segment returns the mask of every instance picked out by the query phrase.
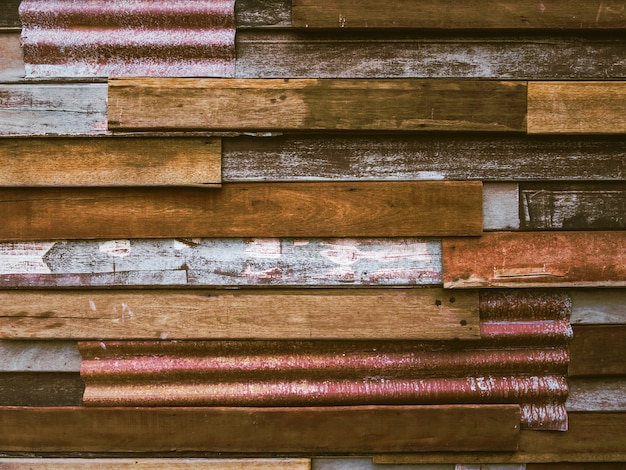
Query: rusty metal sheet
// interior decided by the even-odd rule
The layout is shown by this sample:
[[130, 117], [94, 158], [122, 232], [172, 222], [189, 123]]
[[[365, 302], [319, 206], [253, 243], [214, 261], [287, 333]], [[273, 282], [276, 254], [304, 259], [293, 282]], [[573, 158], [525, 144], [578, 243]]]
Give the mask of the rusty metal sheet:
[[234, 0], [137, 0], [130, 2], [123, 0], [84, 0], [80, 2], [69, 0], [22, 0], [19, 11], [23, 26], [21, 38], [27, 77], [179, 76], [230, 77], [234, 75], [235, 57], [235, 35]]
[[522, 427], [536, 429], [567, 430], [566, 402], [568, 391], [566, 376], [569, 359], [567, 344], [570, 337], [568, 297], [530, 290], [512, 296], [502, 292], [482, 296], [481, 328], [488, 333], [482, 340], [424, 342], [402, 341], [142, 341], [81, 342], [79, 346], [83, 359], [81, 375], [86, 385], [84, 404], [90, 406], [309, 406], [384, 404], [467, 404], [512, 403], [522, 406]]

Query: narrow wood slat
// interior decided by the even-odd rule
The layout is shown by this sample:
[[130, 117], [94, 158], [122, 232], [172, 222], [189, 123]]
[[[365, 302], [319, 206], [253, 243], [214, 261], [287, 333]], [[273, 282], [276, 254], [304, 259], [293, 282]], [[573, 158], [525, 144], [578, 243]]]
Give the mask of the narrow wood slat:
[[526, 467], [527, 470], [622, 470], [626, 467], [625, 463], [611, 462], [600, 462], [578, 463], [573, 463], [570, 462], [566, 463], [535, 464], [528, 464]]
[[0, 176], [0, 186], [188, 186], [219, 186], [221, 182], [221, 140], [217, 138], [98, 138], [84, 139], [54, 138], [4, 139], [0, 141], [0, 166], [4, 169]]
[[0, 340], [0, 372], [30, 372], [34, 373], [45, 372], [64, 373], [79, 372], [82, 364], [82, 359], [75, 342], [65, 340], [51, 341], [44, 341], [34, 340], [30, 341]]
[[140, 470], [274, 470], [311, 470], [311, 459], [301, 458], [243, 458], [231, 459], [217, 458], [211, 459], [170, 457], [170, 458], [39, 458], [0, 458], [0, 468], [7, 470], [69, 470], [84, 469], [107, 470], [127, 469]]
[[416, 28], [439, 29], [534, 29], [539, 28], [562, 29], [626, 28], [626, 15], [623, 2], [609, 2], [582, 0], [558, 0], [545, 5], [530, 1], [508, 0], [504, 1], [490, 0], [474, 0], [461, 3], [451, 0], [431, 0], [416, 2], [409, 0], [394, 0], [383, 3], [373, 0], [293, 0], [292, 15], [292, 25], [296, 27], [317, 28]]
[[0, 406], [80, 406], [83, 402], [83, 394], [85, 387], [79, 373], [8, 372], [10, 373], [0, 373]]
[[184, 292], [171, 290], [137, 291], [132, 290], [112, 291], [0, 291], [0, 338], [75, 339], [132, 339], [136, 338], [201, 339], [370, 339], [480, 339], [477, 292], [469, 292], [451, 296], [441, 289], [382, 290], [352, 291], [326, 289], [310, 291], [246, 291], [234, 292], [193, 290]]
[[626, 375], [626, 326], [621, 325], [603, 326], [581, 326], [574, 326], [574, 337], [570, 344], [570, 355], [569, 376], [622, 375]]
[[506, 232], [485, 233], [480, 239], [444, 238], [443, 242], [444, 288], [506, 287], [587, 287], [626, 286], [626, 231], [603, 232], [593, 232], [528, 232], [524, 233]]
[[591, 133], [602, 134], [626, 133], [626, 81], [605, 81], [603, 82], [533, 82], [528, 84], [528, 133], [535, 134], [587, 134]]
[[359, 453], [437, 450], [473, 451], [482, 450], [515, 450], [518, 442], [520, 417], [518, 405], [445, 405], [439, 406], [359, 406], [306, 408], [183, 408], [38, 408], [0, 407], [0, 451], [69, 452], [115, 452], [180, 451], [232, 452], [253, 454], [272, 452], [322, 454], [355, 452]]
[[0, 189], [0, 218], [5, 221], [0, 228], [0, 240], [34, 240], [94, 238], [242, 237], [386, 237], [409, 236], [476, 235], [482, 234], [482, 185], [478, 182], [394, 182], [328, 183], [234, 183], [225, 185], [218, 191], [208, 192], [198, 188], [78, 188]]
[[110, 130], [149, 130], [166, 129], [189, 130], [353, 130], [434, 130], [525, 131], [526, 99], [526, 84], [521, 82], [477, 81], [405, 80], [280, 80], [120, 78], [109, 80], [108, 123]]
[[579, 230], [626, 229], [626, 183], [620, 182], [604, 183], [521, 183], [520, 188], [520, 214], [522, 214], [522, 228], [530, 230]]
[[626, 389], [626, 378], [622, 377], [571, 378], [568, 380], [569, 390], [566, 406], [569, 411], [587, 411], [600, 412], [615, 411], [626, 412], [626, 396], [623, 394]]
[[519, 447], [516, 452], [441, 453], [397, 454], [377, 455], [372, 458], [376, 464], [435, 464], [464, 462], [468, 464], [495, 463], [501, 464], [516, 463], [577, 462], [626, 462], [626, 450], [624, 446], [623, 430], [626, 425], [626, 413], [596, 412], [592, 413], [582, 412], [569, 412], [569, 428], [567, 432], [540, 432], [529, 430], [522, 430], [520, 434]]
[[581, 290], [572, 290], [570, 294], [572, 301], [572, 312], [570, 320], [572, 324], [626, 324], [626, 290], [622, 289], [600, 290], [594, 290], [585, 289]]

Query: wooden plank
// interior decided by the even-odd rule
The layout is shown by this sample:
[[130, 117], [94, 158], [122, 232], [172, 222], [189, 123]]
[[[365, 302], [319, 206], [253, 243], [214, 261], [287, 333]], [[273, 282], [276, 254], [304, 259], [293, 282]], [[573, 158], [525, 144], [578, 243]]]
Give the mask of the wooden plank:
[[384, 237], [462, 235], [480, 235], [482, 231], [482, 184], [478, 182], [412, 182], [304, 183], [232, 183], [224, 186], [218, 191], [206, 191], [201, 188], [14, 188], [0, 189], [0, 218], [6, 222], [0, 226], [0, 240], [37, 240], [95, 238], [119, 238], [131, 235], [136, 238], [199, 237]]
[[520, 204], [519, 189], [519, 185], [515, 183], [499, 183], [494, 182], [484, 184], [483, 189], [483, 230], [487, 231], [494, 230], [516, 230], [520, 228], [520, 221], [519, 208]]
[[564, 80], [573, 79], [597, 80], [624, 79], [626, 67], [623, 57], [626, 40], [621, 34], [601, 37], [583, 37], [579, 34], [539, 35], [450, 34], [438, 35], [431, 32], [384, 31], [315, 33], [297, 30], [238, 31], [236, 40], [237, 56], [236, 77], [241, 78], [428, 78], [459, 78]]
[[626, 375], [626, 331], [626, 326], [619, 325], [607, 326], [581, 326], [574, 326], [574, 337], [570, 344], [570, 355], [569, 376], [620, 375]]
[[528, 86], [528, 132], [532, 134], [571, 134], [592, 133], [603, 134], [626, 133], [626, 81], [604, 81], [602, 82], [534, 82]]
[[127, 469], [140, 470], [163, 470], [167, 469], [178, 470], [311, 470], [311, 459], [301, 458], [242, 458], [232, 459], [216, 458], [212, 459], [190, 458], [65, 458], [0, 458], [0, 468], [8, 470], [69, 470], [86, 469], [107, 470]]
[[20, 45], [20, 38], [19, 34], [0, 34], [0, 81], [6, 82], [23, 79], [25, 75], [25, 68], [23, 58], [23, 54]]
[[504, 287], [617, 287], [626, 285], [626, 231], [605, 232], [499, 232], [485, 233], [480, 239], [444, 238], [443, 242], [444, 288]]
[[362, 406], [299, 408], [202, 408], [78, 408], [74, 407], [42, 408], [0, 407], [0, 450], [7, 451], [65, 452], [69, 451], [96, 452], [188, 451], [225, 452], [253, 454], [273, 452], [320, 454], [418, 451], [427, 450], [515, 450], [519, 434], [519, 407], [515, 405], [444, 405], [438, 406]]
[[558, 0], [543, 7], [535, 2], [510, 0], [503, 1], [493, 0], [476, 0], [459, 3], [452, 0], [430, 0], [415, 2], [408, 0], [396, 0], [388, 1], [383, 4], [374, 0], [293, 0], [292, 13], [292, 26], [304, 28], [415, 28], [438, 29], [575, 29], [626, 28], [626, 13], [624, 13], [624, 2], [609, 2], [581, 0]]
[[110, 130], [160, 130], [165, 129], [188, 130], [320, 130], [436, 130], [525, 131], [526, 97], [526, 86], [525, 82], [412, 80], [287, 80], [198, 79], [114, 78], [109, 80], [108, 123]]
[[612, 183], [524, 183], [520, 185], [522, 224], [522, 228], [529, 230], [559, 230], [622, 229], [626, 228], [626, 183], [620, 182]]
[[515, 452], [442, 453], [396, 454], [382, 454], [373, 457], [374, 463], [386, 465], [437, 463], [436, 464], [463, 462], [468, 464], [495, 463], [501, 464], [518, 463], [577, 462], [626, 462], [626, 451], [624, 447], [623, 430], [626, 423], [626, 413], [599, 412], [601, 413], [571, 412], [569, 416], [569, 428], [567, 432], [539, 432], [525, 429], [520, 432], [519, 449]]
[[626, 412], [626, 397], [624, 393], [626, 389], [626, 380], [622, 377], [603, 377], [599, 378], [574, 378], [567, 380], [570, 388], [566, 404], [568, 411], [589, 411], [600, 412], [615, 411]]
[[82, 359], [75, 342], [62, 340], [52, 342], [32, 340], [32, 341], [0, 340], [0, 372], [28, 372], [37, 373], [44, 372], [67, 373], [80, 371]]
[[619, 463], [615, 462], [610, 463], [591, 462], [587, 463], [561, 463], [539, 464], [531, 464], [527, 465], [527, 470], [623, 470], [625, 466], [624, 462]]
[[626, 324], [626, 291], [621, 289], [601, 290], [574, 290], [569, 293], [572, 300], [572, 312], [570, 320], [571, 324]]
[[137, 239], [0, 243], [0, 287], [152, 286], [180, 285], [195, 286], [373, 286], [440, 285], [442, 281], [441, 240], [412, 238], [381, 239], [203, 239], [186, 239], [143, 240]]
[[306, 339], [418, 339], [424, 340], [453, 339], [479, 339], [478, 294], [474, 291], [451, 296], [441, 289], [418, 289], [350, 291], [322, 290], [241, 291], [235, 292], [194, 290], [183, 292], [179, 290], [57, 291], [0, 291], [0, 338], [75, 339]]
[[7, 29], [16, 29], [21, 27], [18, 12], [18, 8], [21, 0], [3, 0], [0, 4], [0, 30]]
[[266, 27], [291, 27], [291, 0], [239, 0], [235, 2], [235, 17], [237, 29], [243, 28]]
[[221, 140], [216, 138], [168, 138], [54, 138], [4, 139], [0, 141], [0, 165], [4, 170], [0, 176], [0, 186], [62, 186], [66, 187], [79, 186], [190, 186], [219, 187], [221, 183]]
[[40, 373], [0, 373], [0, 382], [2, 386], [0, 390], [0, 406], [77, 406], [82, 405], [82, 398], [85, 386], [78, 373]]
[[343, 457], [337, 457], [333, 458], [327, 457], [325, 458], [316, 458], [312, 460], [312, 468], [315, 470], [455, 470], [454, 465], [430, 466], [425, 466], [413, 465], [395, 469], [391, 468], [381, 467], [373, 463], [371, 458], [365, 458], [351, 457], [347, 458]]
[[355, 180], [434, 180], [531, 181], [622, 180], [626, 170], [626, 139], [618, 136], [589, 136], [584, 138], [565, 136], [532, 136], [464, 134], [414, 134], [354, 135], [290, 135], [267, 138], [243, 137], [223, 138], [223, 180], [231, 182], [242, 181]]

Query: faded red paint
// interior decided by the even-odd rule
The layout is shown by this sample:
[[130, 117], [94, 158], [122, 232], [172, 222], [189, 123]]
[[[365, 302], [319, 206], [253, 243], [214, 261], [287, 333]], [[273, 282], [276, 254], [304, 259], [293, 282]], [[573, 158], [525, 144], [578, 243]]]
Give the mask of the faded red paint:
[[78, 2], [67, 0], [23, 0], [20, 6], [20, 17], [23, 25], [22, 40], [27, 77], [170, 76], [232, 77], [234, 72], [235, 46], [234, 0], [137, 0], [130, 2], [123, 0], [110, 0], [106, 2], [90, 0]]

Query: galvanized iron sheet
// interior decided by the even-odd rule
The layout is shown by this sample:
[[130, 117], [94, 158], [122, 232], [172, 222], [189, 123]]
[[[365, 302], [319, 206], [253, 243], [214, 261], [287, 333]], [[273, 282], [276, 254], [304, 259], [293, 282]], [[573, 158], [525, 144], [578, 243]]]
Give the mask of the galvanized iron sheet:
[[20, 6], [20, 17], [23, 25], [22, 40], [27, 77], [95, 77], [118, 76], [181, 76], [230, 77], [234, 75], [235, 45], [234, 0], [107, 0], [85, 0], [78, 2], [70, 0], [24, 0]]
[[483, 339], [476, 341], [443, 341], [431, 342], [389, 341], [344, 342], [330, 341], [185, 341], [84, 342], [79, 344], [83, 360], [81, 374], [86, 384], [84, 403], [91, 406], [311, 406], [377, 404], [451, 404], [516, 403], [521, 406], [522, 427], [536, 429], [567, 430], [566, 402], [568, 391], [566, 375], [568, 362], [567, 342], [572, 335], [568, 320], [572, 304], [565, 294], [526, 290], [513, 293], [495, 291], [481, 294]]

